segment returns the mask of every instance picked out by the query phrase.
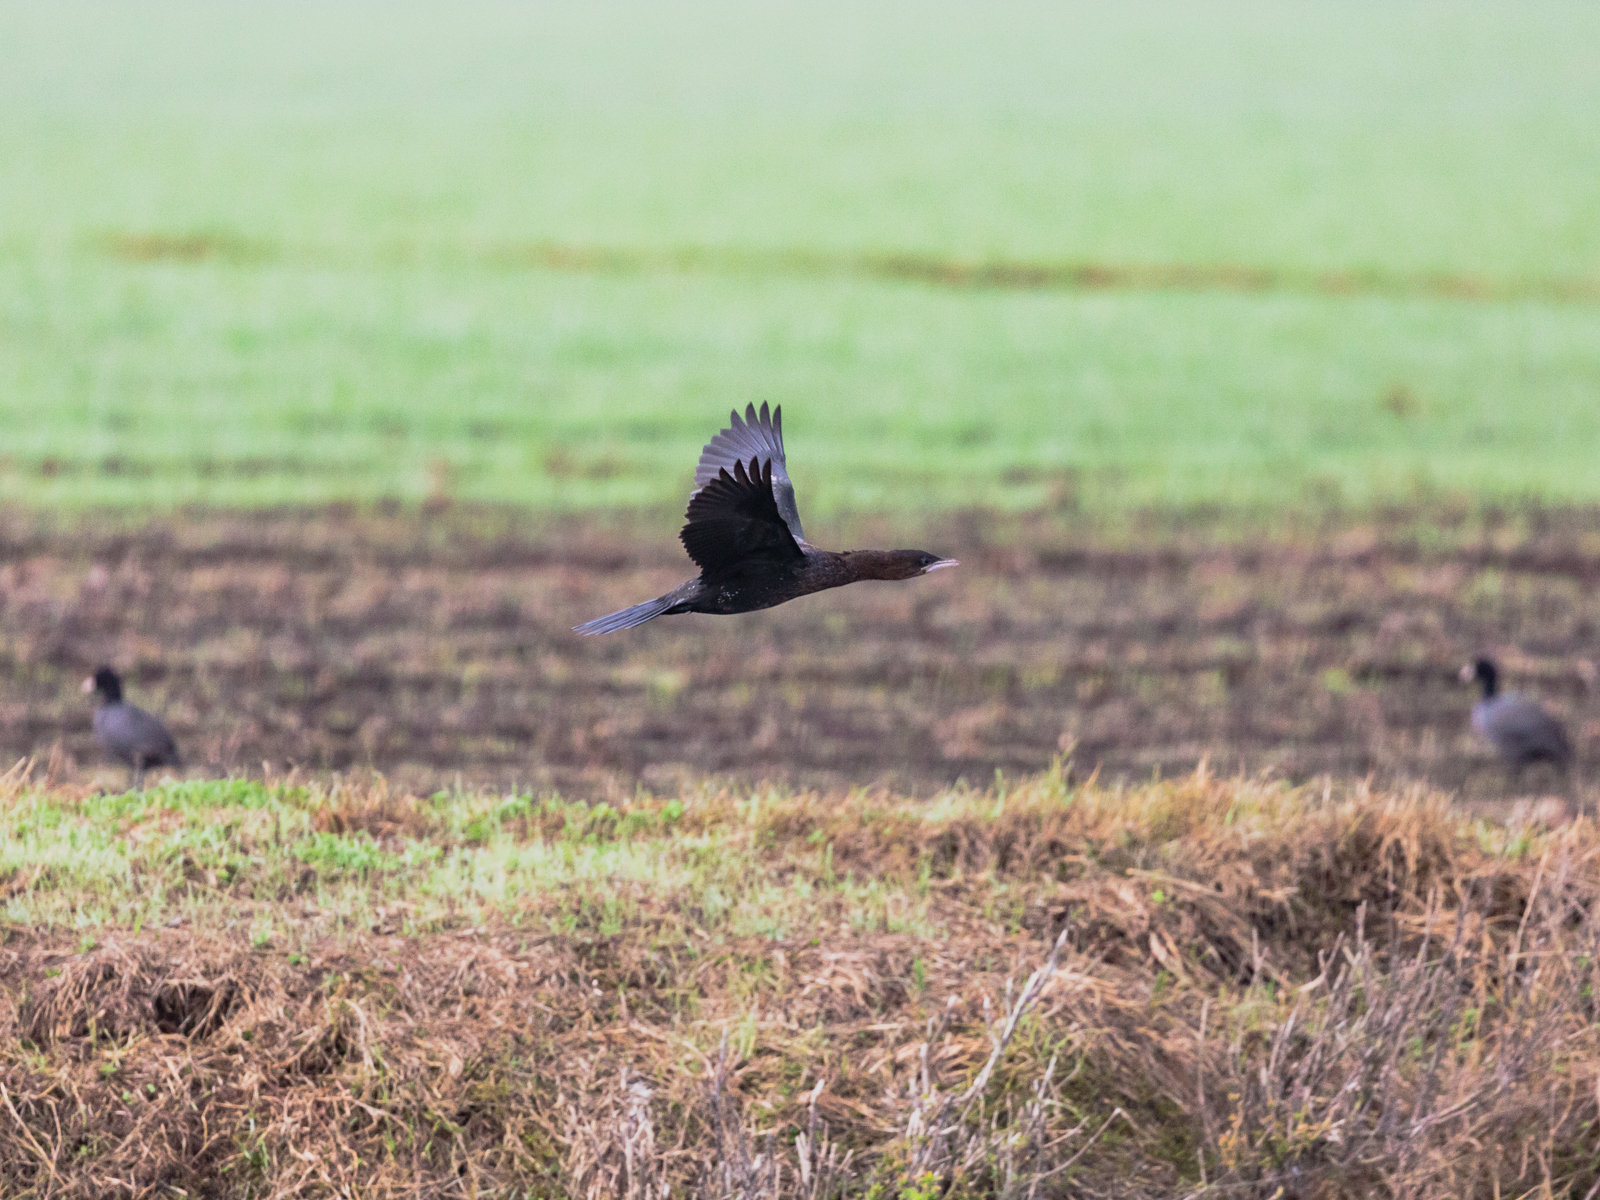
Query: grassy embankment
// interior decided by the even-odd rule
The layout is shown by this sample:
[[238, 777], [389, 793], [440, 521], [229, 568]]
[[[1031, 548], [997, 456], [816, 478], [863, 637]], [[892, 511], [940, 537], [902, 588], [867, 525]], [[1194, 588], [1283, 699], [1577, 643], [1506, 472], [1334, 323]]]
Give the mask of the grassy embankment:
[[1600, 440], [1600, 137], [1589, 49], [1600, 36], [1592, 6], [1351, 5], [1293, 10], [1236, 2], [1196, 9], [1021, 4], [1006, 10], [689, 7], [475, 5], [471, 14], [350, 4], [240, 13], [184, 2], [135, 9], [13, 6], [0, 14], [0, 423], [0, 498], [28, 505], [264, 504], [447, 494], [555, 508], [681, 504], [694, 454], [732, 403], [786, 402], [796, 477], [808, 512], [962, 505], [1362, 502], [1438, 490], [1562, 501], [1600, 498], [1592, 451]]
[[915, 804], [887, 795], [694, 794], [596, 808], [545, 798], [465, 794], [419, 799], [373, 785], [210, 783], [107, 796], [62, 790], [12, 773], [0, 799], [0, 865], [7, 931], [0, 958], [9, 1004], [0, 1018], [0, 1165], [15, 1195], [436, 1195], [854, 1195], [1023, 1194], [1042, 1175], [1040, 1194], [1409, 1196], [1582, 1195], [1596, 1183], [1599, 1055], [1594, 997], [1599, 840], [1588, 821], [1554, 832], [1462, 821], [1437, 799], [1192, 778], [1115, 791], [1059, 773]]

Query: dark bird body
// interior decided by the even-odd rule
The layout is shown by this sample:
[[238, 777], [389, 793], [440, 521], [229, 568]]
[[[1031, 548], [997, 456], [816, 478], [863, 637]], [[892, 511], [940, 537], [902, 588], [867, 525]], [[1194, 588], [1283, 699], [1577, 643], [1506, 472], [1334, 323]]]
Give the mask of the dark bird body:
[[729, 425], [705, 446], [696, 471], [695, 484], [679, 539], [702, 573], [662, 596], [577, 626], [581, 634], [600, 634], [630, 628], [662, 615], [693, 612], [726, 615], [768, 608], [805, 595], [863, 580], [905, 580], [957, 563], [919, 550], [833, 552], [812, 546], [804, 539], [792, 484], [787, 474], [781, 430], [781, 409], [770, 412], [764, 403], [759, 412], [750, 404], [743, 419], [732, 412]]
[[1495, 664], [1486, 658], [1480, 658], [1462, 669], [1463, 680], [1477, 680], [1483, 693], [1472, 709], [1472, 726], [1492, 744], [1501, 758], [1514, 773], [1538, 762], [1547, 762], [1563, 772], [1569, 767], [1573, 757], [1571, 744], [1562, 725], [1538, 704], [1515, 693], [1498, 692], [1498, 674]]
[[93, 715], [93, 730], [97, 742], [105, 753], [133, 769], [132, 787], [136, 790], [142, 786], [142, 775], [147, 768], [162, 766], [182, 766], [181, 758], [173, 738], [161, 722], [151, 714], [122, 700], [121, 679], [108, 667], [101, 667], [82, 684], [85, 693], [97, 693], [101, 700]]

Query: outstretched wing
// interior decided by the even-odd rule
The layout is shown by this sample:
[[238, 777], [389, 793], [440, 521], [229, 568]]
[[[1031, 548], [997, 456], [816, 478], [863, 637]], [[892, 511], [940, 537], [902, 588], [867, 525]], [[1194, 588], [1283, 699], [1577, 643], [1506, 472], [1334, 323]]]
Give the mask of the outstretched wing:
[[718, 479], [720, 472], [730, 470], [753, 459], [771, 465], [772, 493], [778, 512], [796, 543], [805, 543], [792, 482], [787, 474], [781, 426], [781, 406], [770, 412], [765, 401], [758, 412], [753, 404], [748, 405], [743, 419], [736, 411], [730, 413], [730, 425], [707, 443], [697, 464], [695, 482], [697, 492]]
[[739, 564], [755, 561], [778, 563], [801, 560], [804, 555], [774, 500], [774, 464], [751, 457], [748, 472], [744, 463], [735, 459], [731, 475], [725, 467], [691, 497], [680, 538], [691, 558], [707, 573], [714, 574]]

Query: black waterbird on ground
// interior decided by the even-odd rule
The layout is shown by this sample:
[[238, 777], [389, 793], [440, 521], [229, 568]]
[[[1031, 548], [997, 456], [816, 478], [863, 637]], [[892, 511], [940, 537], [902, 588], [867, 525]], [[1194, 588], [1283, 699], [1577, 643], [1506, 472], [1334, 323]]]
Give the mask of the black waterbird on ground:
[[1480, 657], [1462, 668], [1461, 677], [1464, 682], [1478, 681], [1483, 695], [1473, 706], [1471, 719], [1474, 728], [1489, 741], [1514, 775], [1526, 767], [1542, 761], [1565, 773], [1574, 755], [1564, 727], [1537, 703], [1515, 693], [1498, 691], [1498, 671], [1493, 660]]
[[123, 700], [121, 679], [110, 667], [102, 666], [83, 681], [82, 690], [86, 693], [97, 693], [101, 700], [93, 715], [93, 728], [96, 741], [107, 754], [133, 768], [132, 789], [141, 790], [143, 773], [148, 767], [181, 766], [181, 758], [172, 736], [158, 719], [149, 713]]
[[662, 615], [685, 613], [735, 614], [771, 607], [804, 595], [863, 580], [905, 580], [958, 563], [921, 550], [871, 550], [836, 552], [818, 549], [804, 539], [792, 484], [786, 470], [780, 407], [770, 412], [765, 402], [758, 411], [750, 404], [742, 420], [736, 411], [730, 414], [730, 425], [710, 441], [702, 451], [680, 539], [692, 560], [701, 567], [701, 574], [660, 597], [593, 620], [575, 628], [582, 635], [602, 634], [630, 628]]

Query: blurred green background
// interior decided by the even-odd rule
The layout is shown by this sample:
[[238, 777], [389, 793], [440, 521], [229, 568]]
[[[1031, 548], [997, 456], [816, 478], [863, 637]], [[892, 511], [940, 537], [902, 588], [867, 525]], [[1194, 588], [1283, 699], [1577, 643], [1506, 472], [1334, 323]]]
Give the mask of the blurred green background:
[[915, 505], [1354, 504], [1432, 494], [1600, 500], [1600, 8], [1590, 3], [743, 4], [338, 3], [4, 3], [0, 16], [0, 500], [33, 505], [274, 504], [443, 494], [545, 507], [683, 504], [697, 451], [736, 403], [783, 402], [794, 477], [807, 513]]

